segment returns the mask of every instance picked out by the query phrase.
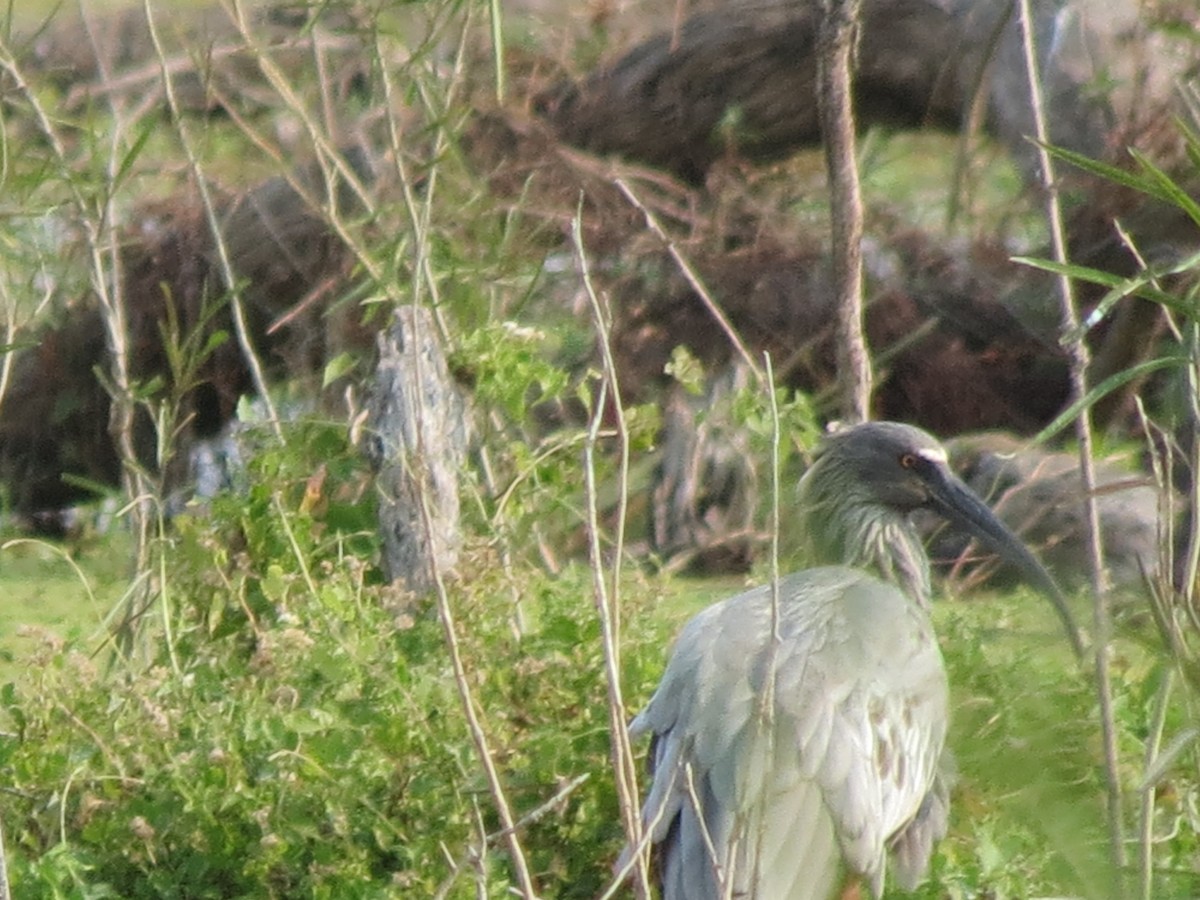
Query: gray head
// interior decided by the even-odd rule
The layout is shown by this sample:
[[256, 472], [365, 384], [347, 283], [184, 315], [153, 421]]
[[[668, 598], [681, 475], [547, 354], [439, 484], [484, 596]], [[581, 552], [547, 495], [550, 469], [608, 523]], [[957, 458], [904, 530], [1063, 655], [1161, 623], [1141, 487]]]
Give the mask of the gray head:
[[1062, 595], [1050, 576], [1020, 541], [949, 468], [946, 450], [929, 434], [911, 426], [890, 422], [873, 422], [845, 428], [825, 437], [812, 466], [801, 481], [800, 496], [805, 533], [813, 563], [838, 563], [867, 568], [898, 585], [918, 602], [927, 603], [930, 591], [928, 559], [910, 514], [918, 509], [932, 510], [970, 533], [1020, 569], [1027, 579], [1052, 601], [1065, 626], [1074, 649], [1081, 654], [1082, 643]]

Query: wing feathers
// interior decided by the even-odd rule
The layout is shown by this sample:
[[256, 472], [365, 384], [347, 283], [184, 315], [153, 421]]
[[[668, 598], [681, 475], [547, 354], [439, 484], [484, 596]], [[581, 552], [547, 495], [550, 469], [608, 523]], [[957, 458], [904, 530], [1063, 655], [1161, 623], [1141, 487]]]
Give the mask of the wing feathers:
[[[791, 575], [779, 584], [779, 644], [771, 645], [771, 591], [759, 587], [708, 609], [683, 628], [657, 693], [631, 726], [631, 732], [653, 734], [653, 782], [642, 814], [648, 823], [660, 808], [665, 813], [652, 834], [664, 900], [716, 900], [720, 895], [712, 849], [732, 881], [733, 897], [825, 899], [834, 895], [845, 869], [860, 874], [878, 897], [890, 845], [905, 882], [921, 877], [935, 836], [945, 827], [945, 803], [927, 802], [943, 742], [947, 714], [945, 674], [926, 614], [897, 590], [859, 571], [830, 566]], [[762, 722], [762, 697], [774, 663], [773, 704]]]

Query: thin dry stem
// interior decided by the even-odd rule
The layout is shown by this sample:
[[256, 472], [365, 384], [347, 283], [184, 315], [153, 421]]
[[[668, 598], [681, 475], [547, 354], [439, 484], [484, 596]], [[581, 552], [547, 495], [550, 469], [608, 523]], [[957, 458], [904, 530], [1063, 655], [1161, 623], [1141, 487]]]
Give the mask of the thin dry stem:
[[[512, 812], [486, 732], [479, 715], [459, 643], [455, 619], [444, 577], [437, 560], [432, 558], [431, 563], [438, 617], [443, 629], [444, 639], [450, 659], [456, 687], [471, 737], [486, 778], [501, 824], [505, 842], [521, 896], [533, 900], [536, 893]], [[427, 486], [424, 480], [419, 480], [420, 515], [427, 542], [433, 543], [434, 518]], [[422, 429], [416, 427], [414, 457], [423, 457]], [[418, 418], [426, 415], [423, 396], [417, 391]], [[414, 329], [420, 329], [420, 317], [414, 316]], [[421, 361], [418, 353], [416, 361], [419, 376]]]
[[[382, 77], [386, 104], [388, 136], [394, 164], [399, 180], [405, 209], [415, 240], [414, 255], [413, 302], [417, 302], [423, 289], [429, 292], [431, 310], [435, 317], [443, 340], [449, 342], [450, 336], [449, 330], [441, 316], [440, 292], [427, 241], [439, 169], [436, 165], [430, 167], [420, 193], [424, 202], [418, 202], [413, 180], [409, 174], [400, 138], [399, 124], [394, 113], [393, 88], [389, 73], [383, 66]], [[464, 24], [459, 40], [453, 72], [447, 81], [445, 105], [451, 107], [455, 89], [461, 85], [465, 69], [466, 41], [469, 28]], [[444, 121], [442, 110], [435, 110], [424, 79], [417, 78], [418, 93], [434, 121]], [[448, 145], [449, 137], [447, 129], [439, 126], [436, 130], [436, 136], [431, 156], [435, 160], [441, 158]], [[382, 59], [382, 48], [378, 46], [377, 51]]]
[[[589, 301], [597, 330], [603, 363], [603, 379], [596, 397], [584, 449], [589, 553], [593, 575], [594, 601], [601, 627], [607, 686], [613, 772], [620, 810], [628, 846], [634, 849], [634, 889], [637, 897], [650, 897], [648, 861], [643, 845], [635, 759], [627, 724], [620, 678], [620, 631], [619, 592], [624, 522], [628, 492], [629, 438], [624, 420], [616, 366], [611, 347], [611, 315], [592, 284], [582, 237], [581, 213], [577, 212], [572, 224], [572, 238], [583, 285]], [[596, 476], [596, 452], [603, 420], [608, 410], [611, 392], [611, 409], [617, 420], [617, 434], [621, 445], [620, 504], [611, 588], [606, 584], [600, 535], [598, 490]]]
[[281, 423], [269, 391], [262, 365], [247, 326], [241, 294], [206, 178], [196, 154], [176, 97], [172, 76], [168, 68], [168, 59], [159, 35], [150, 0], [144, 0], [144, 9], [149, 33], [162, 69], [163, 84], [171, 117], [197, 187], [213, 237], [233, 319], [235, 335], [260, 400], [265, 406], [271, 426], [280, 445], [286, 443]]
[[[533, 899], [536, 895], [519, 834], [519, 825], [514, 817], [470, 687], [457, 636], [457, 629], [443, 574], [435, 560], [432, 565], [437, 611], [450, 657], [461, 704], [502, 825], [501, 833], [512, 864], [521, 896]], [[439, 313], [438, 290], [428, 250], [437, 166], [431, 167], [424, 185], [423, 204], [417, 201], [413, 183], [404, 162], [397, 121], [392, 112], [392, 83], [385, 66], [381, 66], [386, 101], [388, 133], [415, 244], [411, 302], [418, 303], [425, 289], [429, 298], [428, 303], [443, 338], [449, 337]], [[433, 519], [429, 496], [423, 485], [420, 493], [422, 524], [428, 541], [432, 541]], [[450, 82], [451, 87], [460, 83], [463, 63], [463, 47], [461, 42], [454, 77]], [[439, 129], [434, 158], [438, 158], [448, 139], [444, 129]], [[422, 457], [422, 430], [416, 428], [417, 444], [415, 456]], [[418, 415], [424, 415], [424, 397], [417, 393]], [[414, 317], [414, 328], [421, 328], [419, 317]], [[377, 45], [376, 51], [382, 61], [382, 48]], [[415, 361], [419, 371], [421, 360], [419, 354]], [[303, 109], [296, 99], [295, 109]]]
[[261, 71], [288, 111], [298, 115], [312, 144], [321, 152], [322, 159], [330, 161], [342, 179], [354, 189], [359, 199], [367, 208], [371, 207], [370, 196], [319, 121], [309, 111], [294, 89], [291, 82], [275, 62], [270, 53], [258, 40], [249, 27], [242, 4], [237, 0], [231, 0], [227, 7], [242, 37], [250, 48]]
[[[437, 559], [432, 557], [431, 564], [438, 616], [441, 623], [462, 708], [501, 823], [504, 839], [521, 896], [533, 900], [536, 894], [517, 828], [488, 737], [479, 715], [462, 655], [457, 633], [457, 628], [443, 573]], [[434, 519], [427, 479], [418, 479], [421, 522], [427, 544], [433, 545], [435, 531]], [[414, 428], [415, 444], [412, 455], [417, 459], [425, 459], [423, 443], [424, 428]], [[417, 416], [422, 421], [427, 415], [423, 393], [416, 391]], [[420, 343], [421, 316], [413, 316], [415, 342]], [[422, 354], [414, 354], [418, 382], [421, 378]]]
[[[128, 128], [122, 104], [115, 99], [110, 105], [113, 121], [109, 142], [104, 189], [97, 207], [82, 193], [55, 125], [35, 93], [29, 87], [7, 48], [3, 48], [0, 66], [8, 71], [16, 86], [16, 94], [27, 99], [39, 127], [50, 146], [73, 201], [79, 226], [85, 235], [91, 285], [101, 309], [111, 360], [108, 387], [111, 399], [109, 428], [122, 464], [122, 478], [135, 541], [135, 563], [138, 574], [148, 571], [152, 517], [150, 511], [150, 481], [139, 461], [134, 445], [133, 428], [135, 410], [129, 362], [129, 343], [114, 200], [121, 151]], [[127, 596], [126, 622], [132, 621], [146, 606], [147, 591], [132, 588]], [[103, 82], [111, 77], [105, 56], [93, 46]], [[96, 45], [90, 18], [84, 9], [83, 21], [90, 40]], [[123, 653], [129, 648], [123, 625], [118, 628], [123, 638], [117, 645]], [[134, 584], [148, 589], [148, 579], [137, 578]]]
[[1184, 604], [1190, 615], [1195, 616], [1197, 608], [1196, 603], [1197, 578], [1200, 573], [1200, 477], [1196, 477], [1200, 470], [1200, 389], [1200, 323], [1192, 319], [1186, 325], [1188, 352], [1190, 363], [1187, 369], [1188, 379], [1190, 443], [1188, 461], [1192, 475], [1189, 502], [1190, 513], [1189, 534], [1185, 554], [1182, 586]]
[[613, 878], [605, 891], [603, 891], [595, 900], [611, 900], [621, 889], [638, 863], [638, 859], [644, 855], [651, 842], [654, 831], [659, 827], [671, 798], [665, 792], [660, 801], [649, 816], [645, 816], [642, 821], [642, 836], [639, 844], [630, 848], [628, 853], [623, 855], [621, 864], [615, 869]]
[[[591, 774], [586, 772], [569, 781], [553, 795], [538, 806], [521, 816], [514, 824], [513, 830], [518, 832], [542, 819], [565, 801], [568, 796], [590, 779]], [[450, 874], [444, 879], [435, 893], [433, 900], [444, 900], [461, 874], [482, 854], [479, 848], [471, 847], [455, 864]], [[509, 836], [510, 831], [500, 830], [483, 835], [481, 842], [485, 847], [493, 846]]]
[[782, 439], [781, 426], [773, 384], [773, 370], [770, 355], [764, 352], [764, 369], [767, 375], [763, 385], [767, 393], [772, 425], [771, 472], [772, 496], [772, 512], [770, 554], [771, 575], [770, 588], [770, 630], [765, 667], [768, 676], [762, 680], [764, 687], [756, 699], [756, 721], [768, 745], [767, 759], [774, 760], [774, 719], [778, 655], [781, 646], [779, 572], [778, 558], [780, 521], [779, 514], [779, 445]]
[[[696, 787], [693, 766], [687, 761], [684, 765], [684, 780], [689, 800], [696, 813], [696, 818], [705, 850], [713, 867], [714, 879], [719, 890], [719, 896], [724, 900], [728, 900], [731, 879], [727, 870], [719, 856], [704, 813], [704, 807]], [[733, 855], [730, 851], [730, 862]]]
[[781, 488], [781, 470], [780, 447], [783, 439], [782, 426], [774, 384], [772, 361], [769, 353], [764, 353], [764, 368], [767, 378], [765, 385], [768, 395], [772, 429], [771, 436], [771, 497], [770, 566], [772, 590], [771, 629], [773, 647], [780, 643], [779, 620], [779, 581], [780, 577], [779, 556], [779, 541], [781, 522], [780, 504]]
[[998, 17], [982, 46], [987, 50], [980, 55], [980, 61], [976, 71], [972, 74], [967, 95], [971, 100], [967, 116], [959, 131], [949, 194], [947, 201], [947, 225], [953, 225], [957, 220], [963, 206], [970, 160], [973, 156], [978, 137], [982, 132], [988, 104], [986, 87], [988, 73], [993, 64], [1004, 32], [1011, 20], [1014, 5], [1007, 3], [1002, 15]]
[[[1096, 501], [1090, 409], [1083, 407], [1075, 423], [1086, 517], [1093, 614], [1094, 667], [1104, 749], [1110, 855], [1113, 866], [1124, 868], [1126, 858], [1119, 762], [1108, 655], [1111, 626], [1098, 507]], [[1069, 261], [1061, 206], [1053, 163], [1047, 148], [1049, 140], [1042, 97], [1030, 0], [1020, 0], [1019, 16], [1031, 104], [1033, 110], [1041, 175], [1046, 193], [1046, 209], [1055, 261], [1064, 265]], [[1067, 342], [1073, 402], [1077, 402], [1087, 394], [1086, 374], [1089, 367], [1089, 351], [1080, 335]], [[1077, 310], [1072, 281], [1068, 276], [1058, 278], [1062, 334], [1079, 335]]]
[[[8, 278], [0, 275], [0, 296], [3, 300], [5, 320], [3, 346], [11, 346], [15, 339], [18, 328], [18, 318], [15, 301], [9, 293], [8, 288]], [[5, 397], [7, 393], [16, 354], [0, 349], [0, 409], [3, 409]]]
[[686, 258], [666, 233], [654, 215], [640, 199], [624, 179], [618, 178], [613, 182], [631, 204], [642, 213], [647, 226], [664, 244], [668, 252], [691, 287], [726, 335], [736, 351], [761, 384], [764, 380], [764, 373], [728, 318], [707, 289], [702, 280]]
[[[780, 594], [779, 547], [780, 515], [780, 461], [779, 450], [782, 440], [782, 428], [774, 386], [774, 376], [770, 353], [764, 353], [764, 367], [767, 377], [765, 384], [771, 417], [771, 480], [772, 490], [770, 558], [771, 579], [770, 584], [770, 629], [765, 666], [767, 676], [763, 680], [764, 687], [756, 701], [756, 722], [766, 746], [765, 757], [772, 766], [777, 758], [775, 716], [778, 672], [777, 663], [782, 644], [780, 629], [781, 598]], [[761, 869], [764, 825], [761, 820], [764, 810], [760, 807], [757, 811], [758, 820], [754, 826], [759, 833], [753, 865], [756, 881]]]
[[[222, 102], [223, 108], [244, 135], [268, 157], [279, 164], [290, 187], [315, 211], [319, 211], [338, 238], [350, 251], [369, 278], [381, 286], [388, 283], [385, 268], [343, 219], [340, 205], [333, 198], [334, 183], [343, 183], [351, 189], [367, 218], [374, 218], [377, 211], [373, 196], [328, 135], [332, 133], [309, 111], [285, 74], [251, 33], [240, 5], [235, 2], [229, 11], [245, 44], [252, 48], [261, 72], [275, 91], [284, 108], [302, 123], [315, 151], [330, 196], [323, 203], [297, 175], [294, 166], [287, 166], [279, 147], [237, 112], [237, 104], [231, 101]], [[386, 101], [384, 105], [389, 124], [393, 121], [391, 67], [377, 42], [375, 47], [376, 67], [381, 73]], [[210, 89], [220, 95], [214, 84]]]

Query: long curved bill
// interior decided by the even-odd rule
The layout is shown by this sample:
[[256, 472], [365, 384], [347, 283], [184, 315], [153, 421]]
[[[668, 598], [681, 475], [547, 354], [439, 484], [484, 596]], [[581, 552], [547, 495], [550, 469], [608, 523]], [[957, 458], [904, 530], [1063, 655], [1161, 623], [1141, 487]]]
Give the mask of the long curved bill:
[[964, 528], [987, 545], [1003, 559], [1015, 565], [1030, 583], [1050, 600], [1062, 622], [1068, 638], [1077, 657], [1083, 658], [1084, 650], [1082, 636], [1071, 615], [1065, 597], [1048, 572], [1021, 541], [1000, 521], [989, 507], [960, 480], [947, 470], [937, 467], [935, 477], [926, 479], [931, 495], [930, 506], [947, 519]]

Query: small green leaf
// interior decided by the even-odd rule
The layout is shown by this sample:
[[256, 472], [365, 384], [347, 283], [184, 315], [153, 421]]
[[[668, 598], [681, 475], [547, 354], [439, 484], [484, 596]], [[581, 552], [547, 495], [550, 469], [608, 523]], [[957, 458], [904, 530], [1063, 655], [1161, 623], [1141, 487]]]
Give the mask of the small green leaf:
[[1142, 363], [1114, 374], [1089, 390], [1086, 395], [1069, 406], [1031, 440], [1031, 444], [1040, 444], [1054, 437], [1075, 419], [1078, 414], [1121, 386], [1146, 374], [1176, 365], [1181, 366], [1187, 365], [1190, 361], [1186, 355], [1170, 355]]
[[357, 364], [357, 360], [351, 353], [345, 352], [336, 356], [325, 365], [323, 376], [322, 387], [327, 387], [335, 381], [353, 371]]
[[217, 330], [208, 336], [200, 358], [206, 358], [229, 339], [229, 333], [223, 330]]
[[1134, 159], [1141, 165], [1151, 181], [1157, 188], [1161, 197], [1188, 214], [1193, 221], [1200, 225], [1200, 205], [1176, 182], [1164, 171], [1138, 150], [1131, 148], [1129, 152]]
[[152, 133], [159, 127], [159, 123], [152, 116], [147, 116], [142, 127], [129, 151], [122, 158], [114, 180], [114, 186], [120, 184], [131, 169], [135, 161], [140, 155]]
[[664, 372], [675, 379], [688, 393], [698, 396], [703, 394], [705, 375], [703, 366], [697, 358], [683, 345], [678, 345], [672, 351], [671, 358], [664, 367]]

